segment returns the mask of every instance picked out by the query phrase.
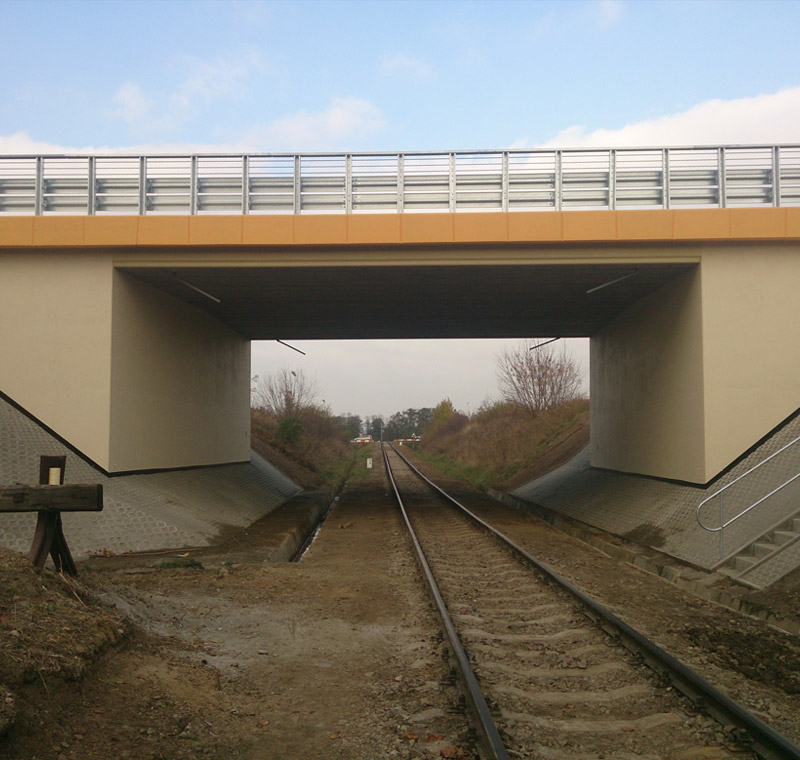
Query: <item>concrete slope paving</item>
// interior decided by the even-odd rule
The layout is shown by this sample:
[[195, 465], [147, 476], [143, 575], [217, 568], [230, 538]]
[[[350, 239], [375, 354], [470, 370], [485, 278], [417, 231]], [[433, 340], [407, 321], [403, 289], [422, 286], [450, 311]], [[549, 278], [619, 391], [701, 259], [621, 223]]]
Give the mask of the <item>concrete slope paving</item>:
[[[119, 553], [207, 545], [228, 531], [246, 526], [270, 512], [302, 489], [253, 451], [250, 462], [187, 470], [109, 477], [85, 461], [11, 404], [0, 398], [0, 484], [38, 482], [39, 457], [43, 454], [67, 455], [65, 483], [101, 483], [104, 490], [104, 510], [100, 513], [77, 513], [64, 515], [64, 532], [75, 559], [97, 553]], [[24, 552], [30, 548], [36, 520], [35, 514], [6, 514], [0, 516], [0, 546]]]
[[[720, 559], [718, 534], [705, 531], [697, 523], [695, 511], [700, 502], [800, 435], [800, 414], [789, 421], [722, 476], [705, 488], [591, 468], [589, 446], [564, 466], [512, 491], [510, 495], [520, 500], [542, 506], [554, 512], [658, 550], [707, 570], [718, 564]], [[743, 548], [800, 508], [800, 478], [725, 530], [725, 555]], [[757, 500], [800, 470], [800, 444], [797, 444], [731, 488], [724, 503], [724, 516], [726, 520]], [[800, 555], [788, 551], [771, 573], [765, 565], [758, 578], [766, 585], [800, 564]], [[718, 506], [714, 504], [704, 508], [704, 521], [711, 526], [719, 524]]]

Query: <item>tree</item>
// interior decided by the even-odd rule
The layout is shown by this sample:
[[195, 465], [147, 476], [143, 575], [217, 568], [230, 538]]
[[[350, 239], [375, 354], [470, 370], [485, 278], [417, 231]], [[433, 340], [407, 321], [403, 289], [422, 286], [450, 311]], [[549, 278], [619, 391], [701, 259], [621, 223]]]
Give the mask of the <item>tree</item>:
[[295, 416], [304, 409], [313, 406], [317, 393], [315, 381], [307, 377], [302, 369], [292, 370], [284, 368], [266, 376], [254, 378], [255, 384], [253, 391], [253, 406], [264, 410], [279, 420]]
[[420, 409], [410, 408], [392, 415], [385, 427], [384, 439], [409, 438], [415, 435], [421, 434], [422, 429], [432, 418], [433, 409], [425, 407]]
[[360, 415], [347, 414], [335, 416], [335, 419], [350, 440], [357, 437], [361, 434], [362, 422]]
[[364, 431], [366, 435], [371, 435], [374, 440], [380, 440], [381, 436], [381, 431], [384, 424], [383, 418], [380, 414], [376, 416], [367, 416], [365, 420]]
[[581, 384], [581, 377], [575, 360], [567, 353], [566, 346], [562, 343], [560, 349], [556, 349], [552, 344], [537, 348], [533, 341], [527, 340], [520, 342], [515, 349], [506, 349], [499, 354], [496, 360], [497, 375], [501, 394], [506, 401], [513, 403], [534, 415], [541, 411], [558, 406], [567, 401], [579, 396]]

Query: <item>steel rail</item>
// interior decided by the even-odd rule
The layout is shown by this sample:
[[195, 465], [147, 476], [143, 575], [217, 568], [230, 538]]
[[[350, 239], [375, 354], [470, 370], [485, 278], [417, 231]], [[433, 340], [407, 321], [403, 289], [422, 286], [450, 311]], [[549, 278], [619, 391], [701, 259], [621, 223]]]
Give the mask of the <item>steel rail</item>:
[[558, 585], [571, 593], [584, 607], [585, 614], [631, 651], [641, 657], [642, 661], [662, 677], [669, 680], [672, 686], [691, 700], [699, 711], [707, 714], [722, 724], [736, 727], [738, 741], [749, 746], [762, 760], [800, 760], [800, 748], [791, 742], [628, 624], [579, 589], [542, 561], [537, 559], [511, 539], [482, 519], [429, 479], [392, 445], [392, 450], [424, 481], [444, 498], [511, 549], [520, 557]]
[[509, 760], [508, 754], [468, 660], [467, 656], [437, 585], [420, 543], [412, 526], [397, 486], [384, 444], [381, 441], [381, 449], [387, 473], [411, 539], [430, 594], [437, 608], [452, 651], [456, 659], [458, 672], [470, 707], [478, 727], [483, 748], [493, 760]]

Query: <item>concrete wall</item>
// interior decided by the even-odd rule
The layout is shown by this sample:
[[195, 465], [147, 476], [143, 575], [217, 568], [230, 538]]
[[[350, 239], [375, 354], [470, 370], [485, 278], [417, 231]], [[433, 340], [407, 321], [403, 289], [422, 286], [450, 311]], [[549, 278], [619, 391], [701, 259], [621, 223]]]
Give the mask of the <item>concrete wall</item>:
[[0, 217], [0, 389], [102, 466], [112, 471], [242, 460], [247, 456], [248, 345], [242, 338], [200, 312], [113, 270], [114, 263], [169, 267], [186, 252], [199, 265], [217, 266], [235, 262], [257, 265], [353, 265], [378, 258], [380, 263], [544, 263], [698, 261], [700, 267], [634, 305], [592, 337], [592, 422], [595, 465], [704, 484], [800, 405], [800, 303], [796, 291], [800, 276], [800, 208], [752, 208], [473, 214], [150, 216], [135, 217], [87, 216]]
[[796, 290], [800, 281], [800, 258], [796, 244], [737, 244], [702, 248], [700, 267], [632, 306], [591, 339], [591, 402], [592, 462], [593, 466], [705, 484], [800, 407], [800, 298]]
[[65, 255], [63, 251], [42, 250], [32, 254], [28, 252], [0, 251], [0, 390], [104, 468], [109, 466], [109, 431], [111, 322], [112, 302], [112, 266], [110, 257], [93, 250]]
[[695, 482], [706, 481], [703, 376], [703, 346], [701, 271], [698, 267], [630, 307], [590, 340], [592, 466]]
[[0, 251], [0, 390], [108, 472], [249, 461], [249, 397], [250, 343], [205, 313], [114, 270], [112, 252], [40, 250], [36, 252]]
[[800, 251], [797, 244], [741, 244], [703, 250], [702, 265], [706, 453], [706, 476], [711, 478], [800, 407]]
[[169, 296], [122, 272], [115, 271], [113, 279], [113, 325], [112, 342], [110, 471], [116, 471], [212, 464], [249, 460], [250, 444], [249, 394], [250, 390], [250, 343], [206, 313]]

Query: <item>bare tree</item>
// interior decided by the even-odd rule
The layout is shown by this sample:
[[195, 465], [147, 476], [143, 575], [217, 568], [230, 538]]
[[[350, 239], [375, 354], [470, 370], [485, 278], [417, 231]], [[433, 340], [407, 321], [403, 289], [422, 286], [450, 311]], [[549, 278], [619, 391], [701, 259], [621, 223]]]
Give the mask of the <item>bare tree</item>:
[[255, 384], [253, 391], [253, 403], [255, 407], [263, 409], [275, 417], [280, 419], [296, 414], [305, 408], [313, 405], [317, 394], [316, 382], [306, 376], [302, 369], [292, 370], [284, 368], [266, 376], [254, 378]]
[[555, 407], [579, 395], [581, 384], [580, 372], [574, 359], [567, 353], [566, 346], [562, 343], [559, 350], [552, 345], [547, 345], [537, 348], [535, 341], [527, 340], [519, 343], [516, 348], [503, 350], [496, 358], [496, 369], [501, 394], [505, 400], [518, 405], [532, 414]]

